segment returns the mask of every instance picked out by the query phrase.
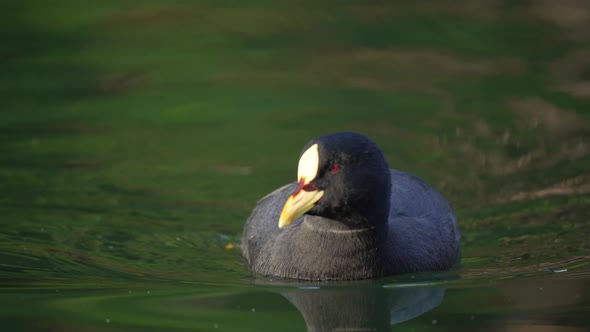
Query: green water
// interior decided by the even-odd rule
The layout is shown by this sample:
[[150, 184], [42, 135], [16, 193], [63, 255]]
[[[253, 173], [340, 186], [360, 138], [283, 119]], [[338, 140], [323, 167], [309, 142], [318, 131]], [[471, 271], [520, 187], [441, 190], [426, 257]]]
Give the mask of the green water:
[[[48, 2], [40, 1], [2, 1], [0, 8], [0, 314], [3, 330], [96, 331], [291, 331], [316, 330], [477, 331], [587, 331], [590, 324], [590, 168], [590, 8], [583, 2], [532, 1], [517, 5], [510, 1], [438, 2], [423, 6], [394, 2], [154, 1]], [[381, 280], [339, 284], [300, 284], [254, 277], [245, 268], [237, 249], [243, 225], [257, 199], [295, 178], [298, 153], [307, 140], [321, 134], [344, 130], [360, 131], [372, 137], [383, 149], [391, 166], [417, 174], [445, 194], [457, 212], [463, 237], [463, 264], [451, 272], [397, 276]]]

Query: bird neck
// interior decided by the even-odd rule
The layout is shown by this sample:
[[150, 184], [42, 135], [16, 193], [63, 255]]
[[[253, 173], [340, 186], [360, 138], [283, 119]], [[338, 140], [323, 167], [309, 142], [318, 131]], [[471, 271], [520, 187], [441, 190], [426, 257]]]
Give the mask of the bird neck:
[[359, 228], [351, 227], [347, 224], [327, 218], [306, 215], [302, 224], [302, 226], [305, 230], [314, 232], [338, 235], [347, 236], [355, 236], [359, 237], [366, 236], [371, 236], [376, 229], [376, 226], [359, 226]]

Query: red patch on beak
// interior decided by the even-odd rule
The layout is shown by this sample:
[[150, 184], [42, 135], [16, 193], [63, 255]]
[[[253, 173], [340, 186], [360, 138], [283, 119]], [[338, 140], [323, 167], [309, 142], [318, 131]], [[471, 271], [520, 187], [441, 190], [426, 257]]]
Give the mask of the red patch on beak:
[[317, 190], [317, 188], [311, 183], [305, 183], [305, 178], [302, 177], [297, 184], [297, 186], [295, 190], [291, 196], [294, 197], [302, 190], [306, 191], [310, 191]]

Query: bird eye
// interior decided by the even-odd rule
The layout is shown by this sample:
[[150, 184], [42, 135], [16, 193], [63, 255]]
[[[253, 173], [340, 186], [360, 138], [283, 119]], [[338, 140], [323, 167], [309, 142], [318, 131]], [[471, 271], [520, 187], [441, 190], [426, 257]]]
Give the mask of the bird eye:
[[338, 164], [334, 164], [330, 170], [330, 172], [337, 172], [339, 170], [339, 166]]

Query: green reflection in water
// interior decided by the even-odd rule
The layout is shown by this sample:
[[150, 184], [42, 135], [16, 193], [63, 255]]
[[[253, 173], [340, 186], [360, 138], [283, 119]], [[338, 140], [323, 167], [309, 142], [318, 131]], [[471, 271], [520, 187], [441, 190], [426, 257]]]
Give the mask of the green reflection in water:
[[[0, 250], [0, 274], [8, 317], [15, 324], [38, 319], [41, 325], [26, 328], [41, 329], [44, 315], [60, 322], [56, 330], [68, 330], [71, 318], [87, 322], [89, 309], [66, 316], [67, 308], [95, 305], [94, 291], [117, 298], [118, 307], [126, 309], [140, 299], [123, 293], [139, 284], [174, 297], [189, 284], [213, 302], [258, 292], [243, 285], [252, 281], [236, 250], [226, 249], [228, 243], [237, 246], [243, 223], [257, 199], [294, 178], [297, 154], [307, 139], [330, 131], [358, 130], [374, 138], [382, 147], [392, 167], [414, 172], [441, 190], [456, 207], [463, 235], [463, 262], [452, 284], [480, 285], [491, 280], [528, 278], [544, 280], [556, 270], [573, 278], [588, 280], [590, 239], [590, 167], [588, 77], [588, 27], [582, 16], [562, 14], [587, 12], [584, 4], [568, 4], [557, 8], [541, 0], [526, 6], [488, 2], [468, 5], [451, 2], [424, 6], [395, 3], [326, 3], [216, 2], [152, 1], [135, 4], [108, 0], [92, 6], [75, 2], [12, 1], [0, 3], [0, 34], [5, 42], [0, 49]], [[230, 307], [217, 306], [201, 316], [211, 329], [211, 317], [230, 317]], [[281, 329], [299, 316], [291, 307], [272, 320]], [[488, 296], [487, 290], [450, 291], [450, 302], [466, 297]], [[154, 314], [156, 328], [194, 326], [183, 320], [178, 324]], [[46, 290], [73, 289], [63, 301], [52, 302]], [[129, 324], [121, 329], [139, 325], [122, 309], [119, 318]], [[8, 303], [19, 298], [33, 306], [14, 308]], [[574, 313], [588, 309], [576, 302], [566, 307]], [[277, 296], [273, 303], [286, 309], [288, 302]], [[453, 312], [467, 312], [467, 305], [457, 304]], [[412, 281], [406, 276], [393, 279], [393, 283]], [[259, 328], [263, 322], [252, 317], [250, 323]], [[139, 305], [137, 315], [150, 315]], [[199, 299], [192, 288], [185, 293]], [[295, 330], [304, 328], [298, 317]], [[156, 301], [154, 307], [168, 309]]]

